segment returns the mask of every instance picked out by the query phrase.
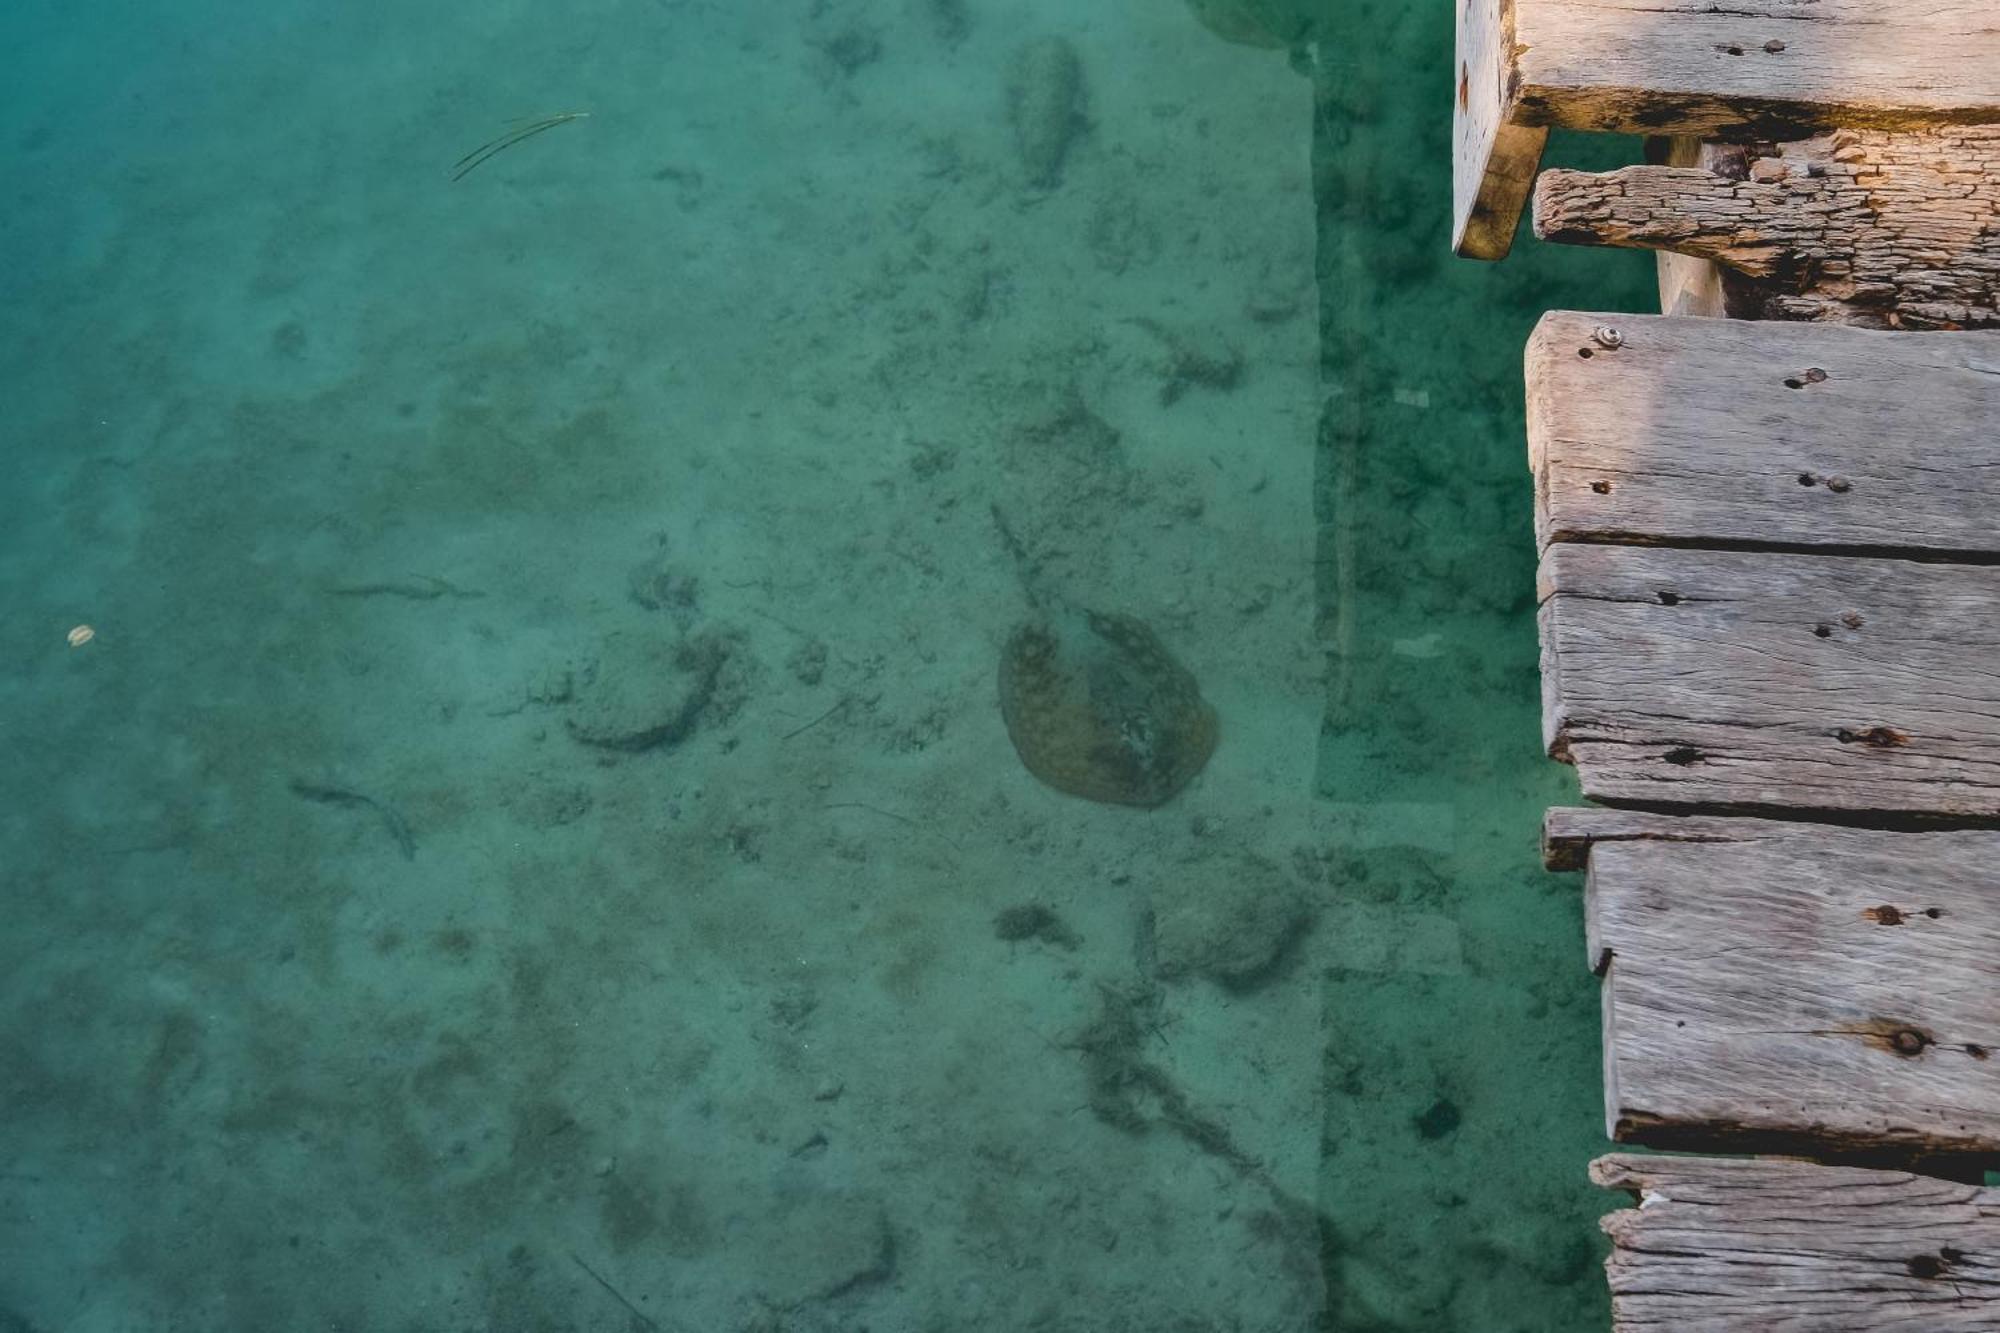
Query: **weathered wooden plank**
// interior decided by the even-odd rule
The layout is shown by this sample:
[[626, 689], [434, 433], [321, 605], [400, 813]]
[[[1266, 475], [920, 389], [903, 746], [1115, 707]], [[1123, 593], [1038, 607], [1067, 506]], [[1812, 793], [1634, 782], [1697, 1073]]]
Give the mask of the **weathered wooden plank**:
[[2000, 567], [1933, 564], [1886, 559], [1555, 543], [1543, 555], [1541, 624], [1545, 738], [1552, 756], [1576, 763], [1586, 797], [1613, 802], [2000, 817]]
[[1587, 943], [1594, 968], [1603, 975], [1606, 1118], [1613, 1139], [1663, 1147], [1932, 1155], [2000, 1154], [2000, 831], [1904, 833], [1794, 825], [1735, 840], [1684, 841], [1653, 838], [1598, 842], [1591, 851], [1586, 889]]
[[1530, 457], [1536, 473], [1536, 522], [1539, 541], [1589, 540], [1701, 542], [1963, 553], [1981, 559], [2000, 554], [2000, 334], [1896, 334], [1825, 326], [1557, 312], [1544, 317], [1531, 338], [1526, 356]]
[[2000, 327], [2000, 125], [1893, 132], [1844, 129], [1748, 155], [1742, 177], [1697, 167], [1634, 166], [1607, 173], [1553, 170], [1542, 175], [1535, 191], [1535, 233], [1552, 241], [1658, 249], [1718, 263], [1757, 280], [1760, 308], [1751, 313], [1774, 319], [1825, 320], [1885, 328], [1935, 329]]
[[1515, 0], [1513, 59], [1516, 122], [1639, 133], [1701, 135], [1780, 126], [1905, 128], [1937, 123], [2000, 123], [2000, 13], [1990, 0], [1737, 0], [1723, 6], [1706, 0]]
[[1647, 840], [1700, 843], [1791, 836], [1802, 830], [1814, 838], [1826, 832], [1825, 826], [1745, 817], [1672, 815], [1615, 808], [1555, 807], [1545, 811], [1543, 834], [1544, 865], [1552, 871], [1577, 871], [1585, 868], [1591, 846], [1600, 842]]
[[1608, 1214], [1601, 1223], [1614, 1245], [1607, 1264], [1616, 1333], [1839, 1333], [1892, 1330], [1932, 1333], [2000, 1327], [2000, 1191], [1899, 1172], [1821, 1166], [1798, 1162], [1611, 1154], [1591, 1164], [1591, 1177], [1599, 1186], [1632, 1190], [1640, 1206]]
[[1548, 129], [1510, 124], [1512, 105], [1508, 84], [1511, 67], [1513, 0], [1461, 0], [1457, 22], [1458, 75], [1455, 102], [1453, 248], [1460, 256], [1496, 260], [1508, 254], [1521, 212], [1532, 188]]

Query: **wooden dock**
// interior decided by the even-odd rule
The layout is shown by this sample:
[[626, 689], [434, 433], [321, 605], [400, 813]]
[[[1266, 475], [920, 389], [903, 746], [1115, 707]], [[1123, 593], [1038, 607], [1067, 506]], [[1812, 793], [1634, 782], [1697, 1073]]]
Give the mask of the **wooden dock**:
[[[1551, 312], [1527, 346], [1529, 453], [1535, 479], [1545, 740], [1597, 807], [1549, 811], [1543, 844], [1551, 868], [1586, 871], [1587, 963], [1602, 979], [1606, 1129], [1619, 1142], [1711, 1156], [1605, 1156], [1590, 1175], [1639, 1203], [1605, 1218], [1616, 1329], [2000, 1329], [2000, 928], [2000, 4], [1992, 0], [1746, 0], [1725, 7], [1677, 0], [1461, 0], [1454, 245], [1467, 257], [1501, 259], [1530, 200], [1543, 238], [1660, 250], [1661, 315]], [[1538, 169], [1552, 126], [1647, 135], [1647, 164], [1605, 174]]]

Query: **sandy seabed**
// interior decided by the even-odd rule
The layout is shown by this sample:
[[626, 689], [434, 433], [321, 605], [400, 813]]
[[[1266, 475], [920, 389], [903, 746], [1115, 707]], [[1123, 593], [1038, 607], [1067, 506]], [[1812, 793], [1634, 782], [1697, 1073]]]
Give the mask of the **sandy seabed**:
[[[1316, 332], [1309, 84], [1279, 52], [1224, 44], [1177, 6], [908, 2], [729, 5], [689, 2], [568, 9], [514, 3], [179, 13], [31, 5], [28, 74], [11, 117], [6, 454], [0, 844], [9, 922], [0, 946], [2, 1328], [42, 1330], [1304, 1329], [1325, 1302], [1314, 1200], [1320, 1157], [1324, 948], [1391, 949], [1302, 866], [1325, 839], [1310, 798], [1324, 690], [1310, 567]], [[1011, 751], [994, 698], [996, 655], [1026, 606], [995, 506], [1065, 598], [1143, 618], [1201, 681], [1225, 739], [1188, 791], [1153, 812], [1082, 802], [1035, 783]], [[1073, 54], [1079, 114], [1052, 149], [1021, 128], [1036, 42]], [[520, 115], [588, 110], [451, 181], [451, 162]]]

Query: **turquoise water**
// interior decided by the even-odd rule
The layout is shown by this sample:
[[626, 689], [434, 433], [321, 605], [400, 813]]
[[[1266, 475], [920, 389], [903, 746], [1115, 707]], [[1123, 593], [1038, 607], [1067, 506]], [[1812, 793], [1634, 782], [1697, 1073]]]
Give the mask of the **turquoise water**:
[[[1547, 308], [1657, 310], [1651, 257], [1539, 245], [1525, 235], [1500, 265], [1455, 260], [1448, 253], [1450, 104], [1432, 94], [1451, 80], [1451, 13], [1392, 5], [1345, 6], [1343, 24], [1368, 32], [1368, 41], [1321, 48], [1315, 138], [1324, 393], [1316, 499], [1322, 640], [1330, 650], [1329, 700], [1316, 785], [1323, 803], [1352, 812], [1354, 835], [1330, 857], [1328, 886], [1378, 905], [1408, 941], [1452, 941], [1450, 951], [1413, 945], [1408, 956], [1428, 963], [1387, 972], [1333, 965], [1326, 976], [1327, 1096], [1320, 1204], [1326, 1215], [1330, 1326], [1345, 1329], [1596, 1329], [1610, 1322], [1594, 1219], [1612, 1203], [1583, 1179], [1583, 1164], [1603, 1149], [1596, 984], [1581, 953], [1580, 878], [1542, 873], [1534, 847], [1543, 808], [1578, 800], [1570, 771], [1541, 758], [1531, 505], [1521, 400], [1521, 351], [1532, 324]], [[1630, 159], [1634, 142], [1555, 136], [1549, 163], [1604, 168]]]
[[[1645, 308], [1651, 267], [1637, 258], [1522, 248], [1500, 267], [1447, 255], [1450, 13], [1356, 4], [1309, 9], [984, 0], [350, 6], [156, 7], [27, 4], [6, 99], [0, 522], [0, 893], [0, 1330], [800, 1330], [1593, 1329], [1606, 1320], [1586, 1159], [1600, 1148], [1595, 1013], [1573, 882], [1538, 870], [1535, 826], [1569, 778], [1538, 755], [1530, 526], [1518, 380], [1525, 331], [1547, 306]], [[1095, 695], [1010, 689], [1038, 632]]]

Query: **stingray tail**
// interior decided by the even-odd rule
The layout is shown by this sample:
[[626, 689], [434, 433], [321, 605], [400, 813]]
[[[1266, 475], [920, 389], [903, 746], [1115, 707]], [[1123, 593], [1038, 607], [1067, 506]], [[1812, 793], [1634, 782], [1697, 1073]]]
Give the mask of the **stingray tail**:
[[1038, 611], [1045, 609], [1039, 590], [1039, 565], [1032, 558], [997, 502], [991, 502], [990, 509], [997, 530], [1003, 545], [1014, 562], [1025, 595], [1031, 607]]

